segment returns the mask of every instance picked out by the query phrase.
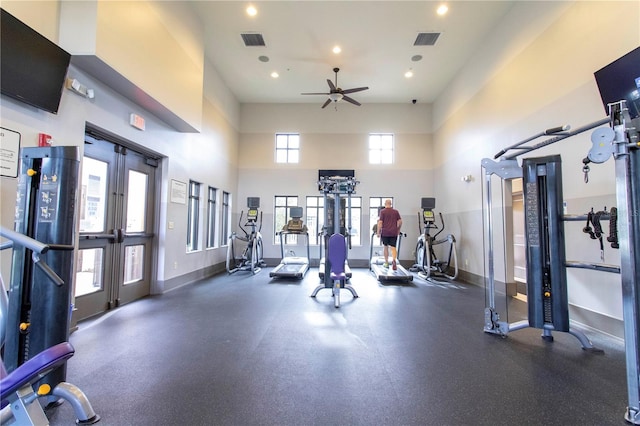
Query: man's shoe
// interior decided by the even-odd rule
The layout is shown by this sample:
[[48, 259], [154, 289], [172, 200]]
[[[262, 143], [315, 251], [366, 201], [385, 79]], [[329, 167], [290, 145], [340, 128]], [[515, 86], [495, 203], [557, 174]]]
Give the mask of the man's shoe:
[[394, 271], [397, 270], [397, 267], [395, 259], [392, 263], [392, 268]]

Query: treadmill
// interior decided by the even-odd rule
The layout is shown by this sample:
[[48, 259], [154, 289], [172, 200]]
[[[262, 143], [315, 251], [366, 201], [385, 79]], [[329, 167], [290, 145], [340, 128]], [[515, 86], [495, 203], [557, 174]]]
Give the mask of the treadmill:
[[[309, 240], [307, 226], [302, 222], [303, 211], [303, 207], [290, 207], [290, 214], [291, 218], [279, 233], [281, 252], [281, 262], [270, 272], [269, 276], [273, 278], [289, 278], [302, 279], [305, 275], [309, 268], [310, 249], [309, 244]], [[307, 254], [306, 257], [298, 256], [285, 256], [285, 243], [287, 235], [304, 235]]]
[[[374, 242], [374, 238], [377, 232], [377, 223], [373, 228], [371, 236], [370, 251], [370, 270], [380, 282], [388, 282], [392, 281], [407, 282], [413, 281], [413, 274], [412, 274], [400, 264], [399, 260], [396, 261], [397, 270], [392, 269], [391, 265], [387, 268], [383, 267], [385, 260], [383, 255], [379, 255], [374, 256], [373, 252]], [[397, 238], [396, 248], [398, 255], [400, 252], [401, 239], [407, 234], [400, 233]], [[382, 250], [384, 246], [377, 246]]]

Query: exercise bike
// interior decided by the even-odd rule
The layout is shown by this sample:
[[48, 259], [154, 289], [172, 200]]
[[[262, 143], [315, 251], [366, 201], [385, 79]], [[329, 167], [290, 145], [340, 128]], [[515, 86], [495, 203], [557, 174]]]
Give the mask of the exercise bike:
[[[259, 273], [262, 267], [267, 266], [263, 259], [263, 240], [260, 232], [262, 227], [262, 212], [260, 212], [258, 225], [258, 220], [259, 207], [260, 199], [257, 197], [249, 197], [246, 223], [242, 226], [242, 220], [244, 212], [242, 211], [239, 219], [238, 226], [243, 232], [245, 236], [240, 236], [234, 231], [229, 238], [229, 243], [227, 249], [226, 270], [230, 274], [240, 271], [251, 271], [253, 275]], [[235, 240], [244, 241], [246, 245], [240, 257], [235, 259]], [[245, 228], [250, 228], [249, 233]]]
[[[65, 381], [50, 383], [42, 379], [55, 370], [63, 368], [67, 360], [73, 356], [75, 351], [69, 342], [61, 342], [32, 356], [10, 372], [6, 370], [4, 362], [0, 357], [0, 400], [2, 407], [0, 411], [0, 424], [32, 425], [47, 426], [49, 422], [39, 398], [56, 401], [50, 405], [57, 405], [57, 400], [64, 399], [70, 403], [77, 418], [76, 424], [94, 424], [100, 420], [100, 416], [96, 414], [84, 393], [77, 387]], [[29, 249], [32, 253], [33, 265], [39, 268], [51, 281], [51, 285], [62, 286], [65, 282], [39, 257], [51, 247], [26, 236], [0, 226], [0, 235], [10, 240], [0, 244], [0, 251], [18, 245]], [[0, 275], [0, 348], [3, 344], [7, 333], [9, 303], [3, 281]]]
[[[439, 213], [441, 228], [437, 226], [434, 212], [435, 204], [435, 198], [422, 198], [422, 214], [418, 212], [418, 227], [422, 233], [418, 239], [415, 251], [415, 264], [409, 269], [413, 272], [418, 272], [419, 277], [426, 280], [430, 280], [437, 276], [444, 277], [450, 280], [455, 280], [458, 275], [458, 268], [456, 246], [456, 239], [452, 234], [448, 234], [445, 238], [437, 239], [438, 235], [444, 231], [445, 226], [442, 213]], [[446, 261], [438, 258], [435, 252], [434, 247], [448, 242], [448, 255]], [[432, 237], [431, 233], [431, 229], [438, 230]], [[424, 227], [421, 231], [420, 225], [421, 221]]]

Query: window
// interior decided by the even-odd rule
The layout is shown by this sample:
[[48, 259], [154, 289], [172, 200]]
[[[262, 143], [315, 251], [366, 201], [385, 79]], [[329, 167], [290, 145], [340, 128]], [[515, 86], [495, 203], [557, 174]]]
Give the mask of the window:
[[318, 239], [324, 225], [324, 196], [306, 196], [306, 217], [305, 222], [307, 226], [309, 234], [309, 245], [318, 245]]
[[[351, 197], [351, 245], [358, 246], [362, 245], [361, 236], [363, 232], [361, 224], [362, 208], [362, 197]], [[368, 233], [364, 231], [364, 235], [368, 235]], [[348, 200], [344, 200], [347, 204], [348, 207]], [[346, 226], [350, 225], [347, 221]]]
[[217, 189], [210, 186], [208, 188], [207, 213], [207, 232], [206, 247], [211, 248], [215, 247], [216, 243], [215, 220], [216, 222], [216, 205]]
[[229, 226], [230, 220], [230, 193], [223, 191], [222, 202], [222, 207], [220, 241], [221, 246], [227, 245], [229, 236], [229, 232], [230, 228]]
[[[373, 233], [373, 226], [376, 225], [379, 217], [379, 210], [384, 207], [384, 203], [386, 199], [390, 199], [393, 206], [393, 197], [369, 197], [369, 228]], [[373, 246], [381, 245], [380, 239], [374, 235], [373, 240]]]
[[198, 238], [199, 228], [200, 189], [200, 183], [189, 180], [189, 202], [188, 206], [187, 247], [187, 251], [194, 251], [198, 250], [199, 246]]
[[[289, 219], [289, 208], [298, 206], [298, 196], [276, 196], [274, 206], [274, 229], [278, 232], [285, 226]], [[297, 235], [286, 235], [285, 244], [297, 244]], [[279, 244], [279, 235], [274, 243]]]
[[393, 164], [394, 152], [393, 134], [369, 134], [369, 164]]
[[299, 152], [300, 138], [299, 134], [281, 134], [276, 134], [276, 163], [299, 163]]

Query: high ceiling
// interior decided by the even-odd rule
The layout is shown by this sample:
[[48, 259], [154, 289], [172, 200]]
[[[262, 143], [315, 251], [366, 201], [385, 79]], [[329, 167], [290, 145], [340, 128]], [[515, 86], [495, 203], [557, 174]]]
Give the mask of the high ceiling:
[[[244, 11], [250, 3], [242, 1], [193, 1], [191, 5], [204, 23], [206, 55], [217, 70], [222, 79], [241, 103], [317, 103], [320, 107], [328, 97], [319, 95], [303, 96], [303, 92], [329, 92], [328, 80], [335, 81], [333, 67], [339, 67], [338, 86], [344, 89], [367, 86], [369, 90], [353, 93], [351, 97], [363, 103], [380, 103], [433, 102], [478, 49], [516, 1], [447, 1], [448, 13], [440, 17], [435, 11], [442, 2], [430, 1], [353, 1], [271, 1], [253, 2], [258, 14], [252, 17]], [[434, 45], [413, 45], [421, 32], [429, 34], [427, 38], [439, 33]], [[254, 40], [259, 33], [264, 41], [264, 46], [247, 46], [241, 34], [249, 34]], [[343, 50], [338, 55], [331, 52], [336, 44]], [[404, 77], [407, 71], [414, 72], [411, 78]], [[270, 76], [274, 71], [280, 75], [277, 79]]]

